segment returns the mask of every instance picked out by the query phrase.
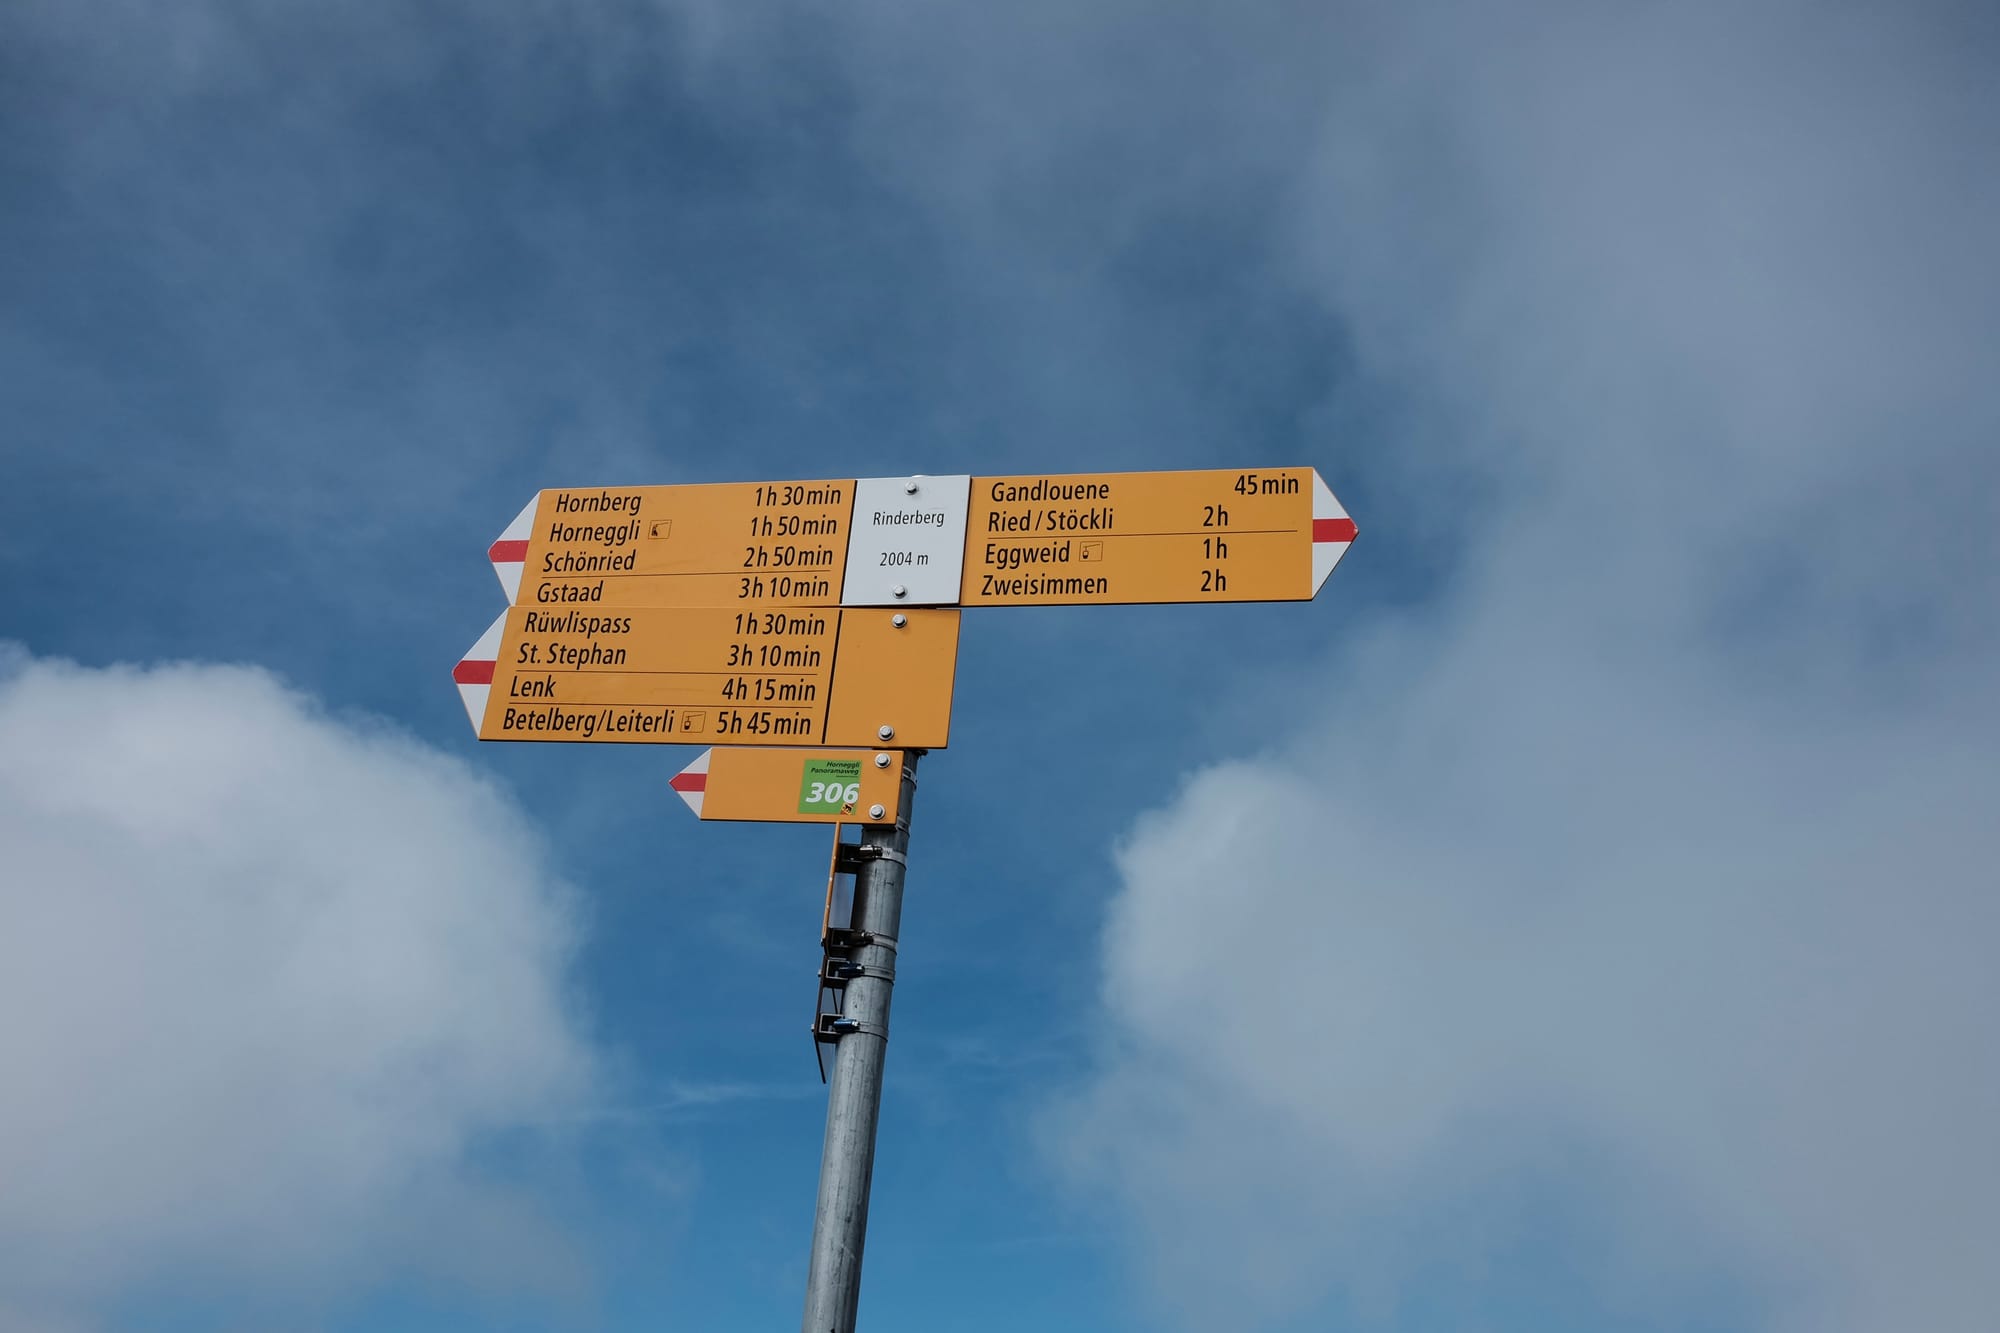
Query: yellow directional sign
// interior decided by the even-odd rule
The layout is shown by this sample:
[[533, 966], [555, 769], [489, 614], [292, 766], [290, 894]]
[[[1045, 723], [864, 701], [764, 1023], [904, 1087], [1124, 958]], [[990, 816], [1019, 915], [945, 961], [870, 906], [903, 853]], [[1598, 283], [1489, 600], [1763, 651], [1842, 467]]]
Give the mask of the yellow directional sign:
[[1312, 468], [1281, 469], [977, 477], [971, 487], [960, 603], [964, 605], [1114, 604], [1310, 600], [1355, 537], [1355, 525]]
[[1084, 604], [1304, 600], [1312, 598], [1355, 537], [1355, 524], [1312, 468], [987, 477], [921, 477], [543, 490], [490, 547], [490, 556], [512, 603], [551, 611], [686, 608]]
[[955, 603], [960, 583], [968, 476], [945, 476], [553, 490], [540, 492], [491, 546], [488, 553], [512, 603], [550, 608], [932, 605]]
[[903, 751], [770, 748], [750, 749], [729, 747], [707, 749], [668, 783], [700, 819], [750, 822], [893, 823], [898, 817], [903, 761]]
[[477, 733], [482, 740], [587, 741], [864, 746], [943, 748], [947, 743], [958, 634], [958, 611], [814, 608], [622, 608], [517, 606], [497, 620], [453, 672]]
[[489, 554], [512, 602], [541, 608], [714, 607], [749, 605], [839, 605], [845, 572], [855, 481], [854, 480], [677, 485], [542, 491], [490, 547]]

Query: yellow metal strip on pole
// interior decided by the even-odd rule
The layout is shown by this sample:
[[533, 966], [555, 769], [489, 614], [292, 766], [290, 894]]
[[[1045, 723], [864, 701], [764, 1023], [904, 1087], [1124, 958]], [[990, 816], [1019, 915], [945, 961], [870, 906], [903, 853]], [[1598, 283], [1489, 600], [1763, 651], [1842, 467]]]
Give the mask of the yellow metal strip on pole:
[[827, 743], [845, 745], [892, 745], [908, 748], [941, 749], [948, 743], [961, 613], [955, 609], [914, 609], [907, 612], [852, 608], [842, 614], [835, 669], [834, 689], [827, 716]]

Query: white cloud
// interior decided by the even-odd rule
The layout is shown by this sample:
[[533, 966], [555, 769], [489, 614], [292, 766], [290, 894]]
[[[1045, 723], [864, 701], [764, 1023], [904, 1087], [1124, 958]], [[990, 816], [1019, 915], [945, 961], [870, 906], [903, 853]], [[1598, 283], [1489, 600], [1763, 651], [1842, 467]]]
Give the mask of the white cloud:
[[1568, 1184], [1616, 1230], [1631, 1265], [1712, 1264], [1750, 1281], [1777, 1326], [1805, 1330], [1984, 1330], [2000, 1302], [2000, 1057], [1989, 1029], [2000, 1002], [1995, 672], [2000, 394], [1983, 362], [2000, 342], [2000, 184], [1973, 164], [2000, 124], [1975, 56], [1914, 16], [1550, 5], [1539, 11], [1398, 7], [1325, 56], [1331, 88], [1298, 193], [1294, 253], [1356, 339], [1367, 379], [1425, 405], [1433, 438], [1346, 441], [1337, 470], [1372, 482], [1382, 505], [1314, 613], [1337, 616], [1356, 579], [1396, 577], [1367, 556], [1395, 515], [1426, 526], [1426, 496], [1457, 497], [1473, 474], [1489, 489], [1449, 596], [1400, 624], [1376, 627], [1295, 687], [1306, 722], [1265, 757], [1197, 773], [1178, 800], [1130, 832], [1104, 942], [1105, 1058], [1051, 1125], [1077, 1170], [1124, 1202], [1144, 1232], [1148, 1286], [1189, 1323], [1277, 1315], [1339, 1291], [1387, 1300], [1443, 1226], [1472, 1248], [1511, 1244], [1512, 1218], [1466, 1221], [1505, 1171]]
[[216, 1283], [283, 1304], [410, 1274], [490, 1286], [568, 1284], [575, 1262], [527, 1196], [474, 1163], [484, 1136], [574, 1112], [596, 1082], [595, 1058], [564, 984], [576, 937], [574, 908], [521, 809], [464, 766], [368, 723], [333, 719], [259, 669], [197, 664], [87, 669], [10, 650], [0, 669], [0, 1063], [0, 1306], [86, 1315], [148, 1282]]

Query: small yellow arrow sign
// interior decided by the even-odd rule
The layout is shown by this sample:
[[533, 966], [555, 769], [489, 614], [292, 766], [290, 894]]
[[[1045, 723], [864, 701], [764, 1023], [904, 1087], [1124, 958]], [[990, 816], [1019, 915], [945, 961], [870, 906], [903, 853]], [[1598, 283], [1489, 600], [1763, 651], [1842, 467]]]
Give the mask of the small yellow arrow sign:
[[903, 759], [901, 750], [863, 750], [717, 747], [706, 750], [668, 783], [700, 819], [749, 822], [822, 823], [892, 823], [898, 816]]

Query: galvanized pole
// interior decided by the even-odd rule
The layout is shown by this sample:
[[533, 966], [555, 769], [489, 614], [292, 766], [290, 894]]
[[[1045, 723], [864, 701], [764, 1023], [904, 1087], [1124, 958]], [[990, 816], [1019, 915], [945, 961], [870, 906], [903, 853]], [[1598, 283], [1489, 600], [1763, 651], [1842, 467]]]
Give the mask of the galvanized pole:
[[842, 1033], [836, 1042], [802, 1327], [803, 1333], [854, 1333], [893, 986], [917, 759], [915, 751], [906, 754], [897, 823], [864, 826], [861, 845], [878, 849], [856, 868], [850, 928], [861, 936], [850, 957], [861, 969], [845, 986]]

